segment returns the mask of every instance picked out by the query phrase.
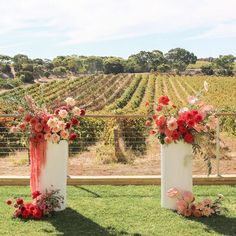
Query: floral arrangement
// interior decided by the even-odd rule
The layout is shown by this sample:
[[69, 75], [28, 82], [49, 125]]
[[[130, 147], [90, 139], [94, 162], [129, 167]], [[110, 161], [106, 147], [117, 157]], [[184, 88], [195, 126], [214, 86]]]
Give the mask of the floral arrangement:
[[[192, 96], [188, 98], [188, 106], [179, 108], [171, 102], [168, 96], [161, 96], [158, 101], [156, 108], [156, 113], [152, 117], [152, 118], [146, 121], [146, 125], [150, 128], [150, 134], [157, 136], [161, 144], [169, 144], [183, 140], [183, 141], [192, 145], [195, 153], [200, 153], [208, 163], [208, 172], [210, 175], [211, 168], [210, 156], [206, 154], [212, 152], [209, 147], [203, 147], [207, 150], [201, 150], [200, 143], [209, 143], [209, 141], [213, 141], [215, 138], [214, 132], [215, 132], [217, 117], [216, 119], [214, 107], [205, 103], [199, 98], [203, 93], [208, 91], [208, 85], [205, 80], [203, 88], [196, 96]], [[207, 142], [203, 141], [205, 138]]]
[[29, 96], [24, 96], [25, 101], [24, 105], [19, 106], [18, 109], [17, 125], [12, 127], [11, 128], [11, 132], [15, 133], [22, 132], [29, 132], [31, 140], [39, 141], [43, 140], [50, 141], [57, 144], [61, 140], [75, 140], [77, 137], [76, 127], [79, 125], [79, 117], [84, 116], [85, 114], [85, 110], [78, 108], [74, 99], [70, 97], [66, 98], [65, 102], [65, 106], [62, 106], [54, 110], [52, 113], [48, 112], [46, 108], [42, 108], [37, 105], [33, 99]]
[[12, 205], [17, 209], [15, 211], [14, 216], [17, 217], [25, 219], [31, 218], [36, 219], [40, 219], [45, 216], [51, 216], [52, 212], [56, 211], [54, 210], [56, 209], [60, 209], [61, 205], [64, 201], [63, 197], [59, 195], [59, 190], [49, 190], [51, 191], [46, 191], [45, 194], [41, 193], [38, 191], [33, 192], [32, 195], [33, 202], [31, 203], [26, 203], [23, 198], [17, 198], [14, 205], [13, 204], [13, 200], [12, 199], [8, 199], [5, 204]]
[[195, 198], [191, 191], [184, 191], [182, 192], [175, 188], [168, 189], [167, 196], [171, 198], [176, 199], [176, 205], [177, 213], [186, 217], [194, 216], [195, 217], [209, 217], [214, 215], [218, 215], [222, 213], [223, 209], [221, 206], [224, 196], [221, 194], [219, 194], [217, 199], [213, 201], [209, 198], [204, 199], [200, 202], [195, 203]]

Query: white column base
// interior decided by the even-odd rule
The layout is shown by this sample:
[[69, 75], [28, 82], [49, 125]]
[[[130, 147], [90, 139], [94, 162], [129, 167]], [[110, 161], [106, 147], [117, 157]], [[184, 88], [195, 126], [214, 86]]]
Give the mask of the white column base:
[[42, 167], [39, 182], [39, 191], [43, 193], [45, 193], [46, 189], [59, 189], [61, 193], [58, 193], [64, 197], [64, 203], [62, 204], [60, 209], [55, 209], [56, 211], [60, 211], [65, 209], [67, 200], [66, 198], [67, 174], [68, 152], [68, 142], [64, 140], [62, 140], [57, 144], [49, 142], [47, 143], [46, 158], [46, 162], [44, 167]]
[[172, 199], [167, 196], [167, 191], [171, 188], [176, 188], [182, 191], [192, 191], [192, 145], [186, 143], [181, 141], [177, 143], [172, 143], [168, 145], [161, 145], [161, 206], [169, 209], [176, 210], [176, 199]]

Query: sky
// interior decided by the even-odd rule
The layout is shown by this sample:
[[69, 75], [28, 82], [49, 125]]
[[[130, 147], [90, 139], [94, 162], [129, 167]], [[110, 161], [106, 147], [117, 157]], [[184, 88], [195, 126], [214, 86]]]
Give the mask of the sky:
[[232, 54], [236, 56], [236, 0], [122, 0], [0, 0], [0, 54], [12, 56], [19, 53], [26, 54], [32, 58], [52, 58], [59, 55], [77, 55], [118, 56], [125, 58], [142, 50], [149, 51], [158, 49], [165, 53], [172, 48], [181, 47], [190, 51], [199, 57], [216, 57], [220, 55]]

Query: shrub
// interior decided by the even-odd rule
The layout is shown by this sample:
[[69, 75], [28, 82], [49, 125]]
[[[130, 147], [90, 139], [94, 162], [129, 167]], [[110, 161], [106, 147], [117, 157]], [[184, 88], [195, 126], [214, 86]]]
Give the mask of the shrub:
[[205, 75], [213, 75], [214, 73], [213, 67], [212, 64], [207, 64], [209, 65], [205, 65], [201, 66], [201, 72]]

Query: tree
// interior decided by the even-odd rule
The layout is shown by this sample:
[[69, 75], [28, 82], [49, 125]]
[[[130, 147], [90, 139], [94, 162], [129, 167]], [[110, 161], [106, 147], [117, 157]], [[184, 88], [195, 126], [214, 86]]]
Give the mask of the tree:
[[79, 73], [79, 72], [81, 69], [83, 65], [82, 64], [81, 60], [76, 56], [69, 56], [65, 58], [63, 62], [64, 62], [66, 68], [73, 73]]
[[212, 64], [209, 64], [201, 66], [201, 72], [206, 75], [213, 75], [214, 74], [213, 65]]
[[171, 69], [170, 65], [166, 64], [162, 63], [164, 64], [162, 64], [157, 67], [157, 71], [163, 72], [167, 72], [171, 70]]
[[89, 57], [88, 57], [84, 60], [85, 68], [88, 73], [95, 73], [101, 71], [103, 71], [104, 67], [103, 63], [103, 59], [101, 57], [91, 56]]
[[67, 71], [65, 67], [61, 66], [57, 67], [56, 66], [53, 70], [53, 74], [60, 77], [65, 75]]
[[216, 68], [219, 70], [219, 74], [224, 75], [233, 75], [234, 64], [235, 58], [233, 55], [220, 55], [219, 58], [215, 59], [214, 63]]
[[22, 82], [27, 83], [33, 83], [34, 81], [34, 77], [32, 72], [28, 71], [22, 71], [17, 74]]
[[124, 71], [124, 65], [123, 67], [124, 62], [123, 59], [119, 58], [116, 58], [113, 57], [109, 58], [104, 61], [104, 65], [105, 73], [107, 74], [111, 73], [116, 74], [125, 72]]
[[184, 49], [180, 48], [176, 48], [168, 51], [169, 52], [165, 54], [165, 57], [168, 62], [171, 66], [179, 71], [185, 70], [187, 66], [187, 65], [191, 64], [195, 64], [197, 60], [197, 57], [192, 53]]

